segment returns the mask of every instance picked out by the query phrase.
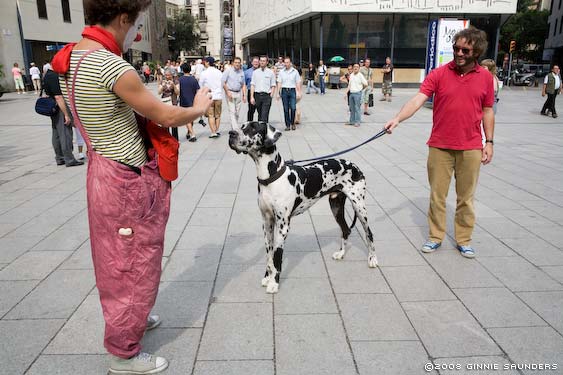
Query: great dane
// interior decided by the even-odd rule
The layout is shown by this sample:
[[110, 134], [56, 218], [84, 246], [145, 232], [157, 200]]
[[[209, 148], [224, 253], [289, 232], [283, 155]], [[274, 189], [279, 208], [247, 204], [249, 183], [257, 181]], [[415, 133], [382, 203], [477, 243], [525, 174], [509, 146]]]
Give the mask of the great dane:
[[[366, 235], [368, 247], [368, 265], [375, 268], [378, 264], [371, 230], [368, 225], [368, 220], [365, 202], [366, 190], [366, 183], [364, 175], [357, 166], [347, 160], [326, 159], [303, 166], [293, 165], [286, 165], [275, 144], [282, 134], [272, 126], [264, 122], [246, 122], [238, 129], [229, 132], [229, 146], [238, 153], [248, 154], [256, 163], [258, 183], [258, 202], [264, 222], [263, 226], [267, 256], [267, 267], [262, 283], [268, 293], [277, 293], [282, 267], [282, 258], [285, 239], [289, 231], [291, 218], [306, 211], [323, 196], [328, 195], [332, 212], [342, 232], [341, 248], [331, 256], [336, 260], [344, 259], [348, 238], [357, 217], [362, 224]], [[347, 198], [351, 201], [355, 214], [351, 227], [347, 225], [345, 218], [345, 203]]]

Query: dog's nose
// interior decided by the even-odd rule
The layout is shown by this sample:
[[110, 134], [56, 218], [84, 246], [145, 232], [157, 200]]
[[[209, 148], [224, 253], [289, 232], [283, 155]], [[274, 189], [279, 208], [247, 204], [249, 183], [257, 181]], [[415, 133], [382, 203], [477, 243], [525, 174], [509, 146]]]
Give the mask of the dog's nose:
[[232, 136], [237, 136], [238, 134], [238, 132], [234, 130], [230, 130], [229, 132], [229, 136], [234, 137]]

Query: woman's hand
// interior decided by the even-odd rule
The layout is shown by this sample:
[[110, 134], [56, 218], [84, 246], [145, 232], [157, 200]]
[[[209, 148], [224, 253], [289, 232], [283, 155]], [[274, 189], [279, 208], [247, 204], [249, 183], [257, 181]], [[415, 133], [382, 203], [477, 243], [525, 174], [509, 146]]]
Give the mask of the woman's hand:
[[197, 110], [201, 115], [205, 114], [212, 103], [212, 95], [209, 88], [205, 87], [198, 90], [195, 97], [194, 96], [193, 108]]

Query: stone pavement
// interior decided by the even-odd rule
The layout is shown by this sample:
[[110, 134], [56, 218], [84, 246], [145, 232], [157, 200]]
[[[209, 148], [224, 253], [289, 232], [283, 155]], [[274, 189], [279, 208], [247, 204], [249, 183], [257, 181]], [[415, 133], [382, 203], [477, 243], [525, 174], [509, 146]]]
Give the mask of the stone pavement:
[[[543, 101], [537, 89], [505, 89], [498, 109], [494, 163], [482, 169], [476, 200], [478, 219], [474, 235], [477, 259], [463, 259], [454, 248], [452, 222], [455, 191], [449, 197], [448, 238], [438, 252], [426, 256], [418, 251], [425, 238], [429, 189], [426, 178], [426, 140], [430, 131], [431, 112], [424, 108], [395, 132], [345, 156], [359, 165], [368, 179], [368, 210], [381, 267], [369, 270], [362, 230], [356, 227], [346, 259], [337, 263], [330, 258], [339, 245], [339, 230], [325, 200], [294, 220], [287, 243], [279, 295], [268, 295], [259, 284], [266, 264], [257, 204], [255, 170], [252, 160], [227, 148], [227, 137], [207, 139], [208, 129], [195, 125], [200, 137], [197, 143], [182, 141], [179, 179], [174, 184], [171, 215], [167, 230], [162, 282], [155, 310], [164, 320], [163, 326], [145, 335], [144, 348], [170, 359], [168, 374], [223, 375], [423, 374], [426, 362], [445, 369], [434, 374], [563, 374], [563, 121], [538, 115]], [[34, 97], [7, 94], [0, 101], [0, 374], [105, 374], [109, 362], [102, 345], [103, 321], [91, 264], [85, 197], [85, 167], [56, 167], [51, 146], [49, 120], [33, 113]], [[375, 133], [416, 90], [396, 89], [393, 103], [378, 103], [361, 128], [343, 127], [346, 117], [344, 91], [329, 90], [327, 96], [304, 95], [302, 124], [296, 132], [284, 133], [278, 144], [285, 158], [303, 158], [326, 154], [357, 143]], [[503, 370], [503, 366], [525, 365], [558, 365], [556, 370]], [[273, 105], [271, 121], [281, 129], [281, 102]], [[500, 366], [498, 371], [473, 371], [475, 365]], [[229, 119], [225, 112], [223, 130], [225, 135]], [[557, 104], [563, 114], [562, 99]]]

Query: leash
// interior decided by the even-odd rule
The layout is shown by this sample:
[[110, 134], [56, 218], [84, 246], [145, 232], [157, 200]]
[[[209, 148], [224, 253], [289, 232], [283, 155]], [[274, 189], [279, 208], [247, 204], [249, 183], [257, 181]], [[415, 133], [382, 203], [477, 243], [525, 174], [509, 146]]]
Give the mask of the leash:
[[313, 161], [330, 158], [349, 152], [358, 148], [386, 134], [388, 132], [384, 129], [372, 137], [371, 137], [365, 141], [357, 145], [341, 151], [331, 154], [313, 158], [307, 159], [297, 160], [295, 161], [291, 159], [285, 161], [286, 164], [291, 165], [298, 163], [308, 162]]

